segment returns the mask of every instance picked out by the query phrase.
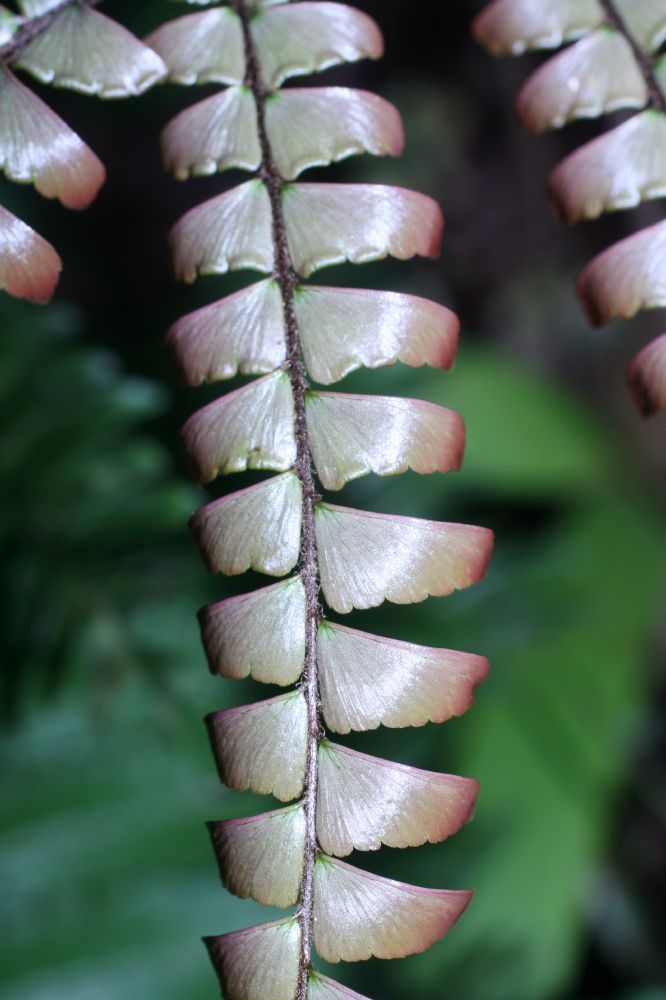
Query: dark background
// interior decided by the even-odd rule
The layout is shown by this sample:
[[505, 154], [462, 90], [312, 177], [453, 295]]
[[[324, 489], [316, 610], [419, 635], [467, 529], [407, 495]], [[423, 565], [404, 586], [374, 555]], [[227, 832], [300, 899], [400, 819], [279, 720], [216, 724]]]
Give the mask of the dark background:
[[[358, 159], [308, 176], [391, 182], [423, 190], [442, 202], [447, 221], [442, 261], [375, 264], [326, 270], [316, 280], [411, 291], [439, 299], [460, 313], [464, 330], [454, 373], [398, 368], [349, 376], [344, 387], [427, 397], [461, 411], [469, 432], [465, 467], [460, 475], [361, 480], [343, 490], [340, 502], [372, 509], [488, 525], [498, 536], [488, 580], [468, 592], [406, 608], [386, 607], [354, 617], [357, 625], [388, 635], [487, 654], [493, 667], [470, 715], [441, 727], [369, 733], [348, 740], [352, 746], [408, 763], [478, 777], [483, 785], [475, 820], [447, 844], [354, 857], [354, 863], [417, 884], [478, 890], [470, 910], [451, 936], [424, 955], [394, 963], [370, 962], [333, 970], [334, 977], [377, 999], [454, 997], [458, 1000], [656, 1000], [666, 998], [665, 920], [664, 563], [664, 419], [640, 420], [623, 383], [627, 362], [661, 326], [659, 313], [599, 331], [588, 330], [575, 298], [575, 276], [595, 251], [664, 212], [660, 202], [568, 231], [554, 218], [544, 193], [548, 172], [565, 153], [600, 130], [593, 121], [536, 139], [524, 133], [511, 112], [517, 89], [541, 56], [496, 62], [471, 41], [468, 24], [481, 3], [364, 3], [385, 31], [387, 54], [381, 62], [330, 71], [325, 80], [374, 89], [395, 102], [405, 118], [407, 151], [399, 162]], [[168, 229], [183, 210], [242, 178], [238, 174], [177, 184], [161, 172], [157, 135], [172, 113], [210, 91], [163, 86], [133, 101], [103, 102], [55, 90], [45, 96], [108, 165], [108, 183], [86, 214], [69, 213], [26, 189], [0, 183], [0, 199], [56, 244], [66, 266], [54, 303], [43, 309], [0, 299], [3, 364], [0, 368], [1, 563], [3, 698], [0, 918], [3, 948], [0, 996], [20, 1000], [204, 1000], [218, 991], [199, 938], [271, 918], [262, 907], [233, 899], [220, 888], [203, 821], [267, 809], [266, 801], [219, 787], [200, 719], [205, 712], [266, 695], [261, 687], [209, 679], [193, 616], [199, 605], [260, 583], [207, 578], [185, 528], [188, 514], [205, 499], [188, 481], [177, 442], [177, 429], [191, 411], [219, 390], [183, 390], [171, 373], [160, 341], [174, 318], [245, 283], [253, 277], [209, 278], [183, 290], [170, 281], [165, 243]], [[155, 1], [133, 4], [116, 0], [103, 9], [141, 35], [185, 8]], [[249, 475], [214, 488], [239, 488]]]

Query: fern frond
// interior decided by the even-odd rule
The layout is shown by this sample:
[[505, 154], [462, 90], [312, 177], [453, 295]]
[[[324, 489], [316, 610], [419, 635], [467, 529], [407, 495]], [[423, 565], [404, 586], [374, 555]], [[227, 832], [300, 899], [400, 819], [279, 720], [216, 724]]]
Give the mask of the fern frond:
[[[16, 78], [9, 66], [27, 72], [41, 82], [103, 97], [123, 97], [139, 94], [164, 77], [167, 69], [159, 56], [115, 22], [94, 9], [95, 3], [72, 0], [20, 0], [21, 17], [3, 9], [0, 24], [0, 166], [9, 180], [32, 184], [43, 197], [59, 199], [67, 208], [84, 209], [94, 198], [105, 180], [105, 170], [99, 159], [50, 107]], [[16, 296], [43, 303], [52, 295], [62, 266], [57, 253], [38, 235], [3, 209], [0, 218], [0, 288]]]
[[[636, 109], [639, 113], [567, 157], [552, 173], [548, 188], [558, 213], [569, 223], [636, 206], [641, 202], [666, 196], [666, 64], [659, 51], [666, 36], [666, 7], [661, 0], [494, 0], [475, 20], [474, 32], [478, 40], [495, 55], [519, 54], [528, 49], [555, 48], [567, 42], [579, 39], [542, 65], [526, 83], [517, 99], [518, 115], [534, 133], [560, 127], [574, 119], [595, 117], [620, 109]], [[590, 323], [602, 325], [617, 317], [631, 317], [641, 310], [666, 306], [666, 258], [663, 253], [662, 223], [625, 239], [596, 258], [582, 274], [577, 288]], [[659, 347], [641, 352], [628, 374], [638, 405], [646, 416], [666, 406], [666, 375], [661, 365], [652, 363], [661, 353]]]
[[374, 95], [339, 87], [277, 89], [286, 79], [382, 52], [380, 31], [365, 14], [329, 1], [268, 5], [235, 3], [188, 14], [158, 28], [147, 40], [164, 58], [174, 83], [223, 83], [228, 87], [179, 114], [163, 131], [164, 164], [179, 179], [240, 167], [257, 175], [189, 211], [170, 232], [176, 276], [183, 280], [247, 268], [265, 275], [256, 283], [178, 320], [168, 333], [168, 346], [187, 383], [220, 382], [239, 373], [260, 377], [206, 405], [185, 424], [182, 437], [194, 474], [203, 484], [225, 473], [258, 469], [279, 474], [210, 503], [194, 514], [190, 526], [210, 571], [231, 574], [252, 570], [289, 579], [202, 609], [199, 618], [210, 669], [221, 676], [296, 687], [268, 700], [212, 713], [205, 719], [221, 781], [295, 804], [250, 818], [209, 824], [224, 885], [239, 896], [297, 910], [290, 918], [206, 941], [224, 993], [231, 1000], [342, 1000], [359, 996], [313, 971], [313, 951], [330, 962], [393, 958], [425, 950], [456, 922], [472, 893], [419, 888], [369, 874], [337, 859], [353, 852], [440, 842], [471, 818], [478, 787], [475, 780], [421, 770], [363, 754], [327, 741], [325, 727], [336, 733], [441, 722], [467, 710], [488, 666], [483, 657], [376, 637], [325, 619], [325, 607], [342, 614], [388, 601], [405, 604], [468, 587], [484, 576], [493, 538], [487, 529], [362, 511], [325, 502], [319, 489], [335, 491], [359, 476], [444, 472], [460, 467], [465, 429], [457, 413], [420, 400], [321, 391], [361, 366], [372, 368], [397, 363], [450, 368], [457, 346], [458, 320], [447, 308], [410, 295], [309, 285], [302, 280], [329, 264], [437, 256], [444, 223], [437, 203], [414, 191], [379, 185], [302, 182], [300, 172], [356, 154], [398, 155], [404, 140], [397, 110]]

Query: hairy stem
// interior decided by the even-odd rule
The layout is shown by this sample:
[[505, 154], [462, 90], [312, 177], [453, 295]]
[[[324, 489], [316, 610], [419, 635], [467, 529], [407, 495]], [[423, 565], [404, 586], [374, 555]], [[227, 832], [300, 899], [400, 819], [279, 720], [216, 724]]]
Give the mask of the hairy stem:
[[[28, 44], [50, 27], [63, 10], [75, 3], [80, 3], [82, 0], [61, 0], [61, 2], [42, 14], [24, 21], [19, 29], [7, 43], [0, 48], [0, 62], [10, 63], [16, 60]], [[86, 6], [96, 7], [103, 0], [83, 0]]]
[[662, 92], [655, 74], [652, 56], [642, 48], [633, 36], [615, 5], [614, 0], [600, 0], [608, 24], [625, 37], [630, 46], [644, 78], [648, 90], [650, 106], [666, 115], [666, 98]]
[[302, 524], [299, 565], [306, 596], [306, 623], [305, 656], [302, 689], [306, 701], [308, 726], [307, 754], [303, 801], [306, 820], [306, 834], [301, 891], [298, 914], [301, 930], [299, 976], [295, 1000], [306, 1000], [312, 951], [313, 891], [314, 868], [319, 848], [316, 835], [316, 816], [318, 773], [318, 751], [322, 730], [320, 714], [316, 648], [317, 630], [322, 617], [319, 572], [315, 538], [315, 505], [319, 499], [314, 480], [305, 409], [306, 396], [309, 384], [303, 361], [298, 327], [294, 305], [294, 296], [297, 280], [288, 246], [281, 200], [284, 183], [274, 161], [265, 123], [265, 105], [267, 93], [250, 28], [251, 12], [245, 0], [232, 0], [242, 22], [245, 46], [247, 71], [246, 84], [251, 88], [256, 104], [259, 136], [262, 154], [261, 174], [270, 198], [275, 253], [274, 276], [281, 293], [287, 340], [287, 368], [293, 394], [297, 453], [295, 471], [300, 484], [302, 499]]

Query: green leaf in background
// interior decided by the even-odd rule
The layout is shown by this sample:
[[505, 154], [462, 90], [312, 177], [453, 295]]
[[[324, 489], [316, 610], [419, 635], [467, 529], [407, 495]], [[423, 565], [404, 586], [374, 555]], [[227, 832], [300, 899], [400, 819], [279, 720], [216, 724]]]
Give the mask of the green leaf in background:
[[[3, 360], [0, 390], [0, 555], [3, 567], [0, 590], [5, 622], [0, 637], [3, 672], [2, 707], [6, 716], [16, 715], [38, 689], [47, 693], [64, 672], [86, 672], [90, 686], [99, 688], [148, 665], [153, 655], [135, 625], [156, 604], [164, 609], [199, 572], [195, 555], [188, 547], [183, 526], [196, 501], [195, 491], [169, 476], [170, 458], [156, 442], [137, 432], [137, 426], [161, 412], [166, 403], [165, 392], [145, 380], [123, 376], [112, 354], [84, 348], [66, 335], [78, 325], [77, 315], [62, 307], [36, 313], [2, 301], [0, 350]], [[175, 651], [159, 649], [160, 671]]]
[[[56, 705], [34, 716], [19, 732], [3, 740], [1, 750], [5, 801], [13, 807], [0, 826], [0, 922], [4, 951], [0, 984], [0, 996], [13, 1000], [99, 1000], [160, 997], [176, 1000], [214, 995], [215, 988], [200, 940], [203, 934], [258, 922], [263, 911], [255, 904], [238, 901], [221, 890], [204, 827], [205, 820], [229, 809], [213, 771], [200, 719], [203, 670], [198, 671], [195, 629], [184, 630], [192, 652], [181, 666], [190, 672], [190, 685], [177, 684], [178, 708], [153, 704], [142, 683], [127, 681], [104, 718], [82, 711], [81, 697], [73, 690]], [[191, 678], [199, 679], [199, 711], [186, 708], [196, 693]], [[215, 693], [208, 689], [208, 701], [214, 703]]]

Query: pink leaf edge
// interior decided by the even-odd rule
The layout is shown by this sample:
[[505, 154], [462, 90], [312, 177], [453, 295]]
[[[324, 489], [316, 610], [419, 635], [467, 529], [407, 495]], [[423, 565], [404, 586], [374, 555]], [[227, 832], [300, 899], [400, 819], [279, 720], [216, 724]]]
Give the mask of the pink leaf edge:
[[661, 410], [666, 410], [666, 332], [644, 347], [634, 359], [629, 369], [628, 378], [637, 405], [642, 414], [647, 417], [653, 415]]

